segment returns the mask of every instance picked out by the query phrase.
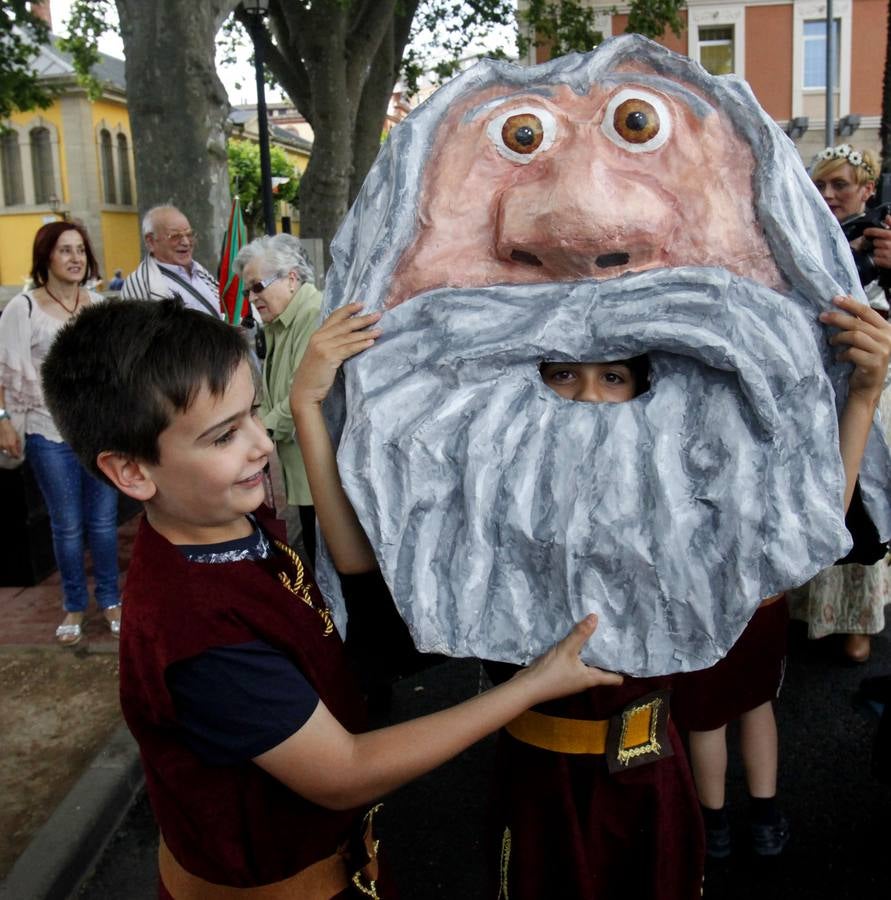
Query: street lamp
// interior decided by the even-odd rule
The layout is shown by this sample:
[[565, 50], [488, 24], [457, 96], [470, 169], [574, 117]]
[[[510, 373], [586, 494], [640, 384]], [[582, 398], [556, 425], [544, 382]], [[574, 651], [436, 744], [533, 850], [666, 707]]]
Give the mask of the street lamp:
[[809, 127], [809, 118], [805, 116], [790, 119], [785, 129], [786, 134], [794, 141], [800, 140], [807, 131]]
[[249, 0], [243, 6], [249, 18], [249, 32], [253, 44], [257, 93], [257, 106], [263, 210], [266, 234], [275, 235], [275, 223], [272, 190], [272, 183], [267, 112], [265, 97], [265, 87], [261, 37], [265, 18], [268, 14], [270, 0]]
[[62, 221], [68, 221], [68, 215], [67, 211], [61, 211], [61, 202], [58, 196], [53, 191], [47, 198], [47, 204], [54, 215], [60, 216]]
[[836, 126], [836, 131], [840, 137], [850, 137], [858, 130], [861, 124], [861, 116], [857, 114], [849, 114], [840, 118]]

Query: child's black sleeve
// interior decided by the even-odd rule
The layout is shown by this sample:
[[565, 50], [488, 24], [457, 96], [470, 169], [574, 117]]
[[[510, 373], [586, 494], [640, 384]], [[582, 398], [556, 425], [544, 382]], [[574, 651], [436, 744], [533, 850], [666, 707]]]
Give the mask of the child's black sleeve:
[[864, 505], [858, 480], [855, 485], [850, 505], [846, 514], [845, 524], [851, 535], [853, 542], [853, 546], [850, 552], [835, 564], [839, 565], [853, 563], [864, 565], [872, 565], [882, 559], [888, 551], [887, 543], [879, 540], [878, 532]]
[[170, 665], [165, 674], [168, 688], [173, 698], [184, 743], [208, 765], [236, 765], [247, 761], [273, 748], [300, 729], [314, 712], [319, 700], [316, 692], [290, 658], [265, 642], [258, 640], [247, 643], [210, 649], [198, 656]]

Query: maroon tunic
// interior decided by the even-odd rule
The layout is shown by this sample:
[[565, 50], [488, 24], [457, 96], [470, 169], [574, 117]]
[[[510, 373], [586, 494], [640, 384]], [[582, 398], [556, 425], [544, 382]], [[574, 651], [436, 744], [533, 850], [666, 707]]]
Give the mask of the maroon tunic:
[[[495, 846], [490, 846], [490, 861], [497, 863], [497, 883], [490, 887], [490, 895], [530, 900], [552, 897], [562, 900], [690, 900], [701, 897], [704, 857], [704, 840], [698, 801], [684, 752], [671, 721], [668, 733], [675, 755], [610, 775], [604, 755], [566, 754], [543, 750], [517, 740], [503, 730], [499, 736], [496, 765]], [[628, 703], [669, 685], [670, 678], [626, 679], [621, 687], [601, 687], [535, 708], [547, 714], [580, 719], [603, 719], [619, 713]]]
[[742, 714], [778, 697], [784, 673], [789, 615], [785, 596], [758, 608], [736, 643], [724, 658], [710, 668], [675, 676], [672, 706], [675, 722], [681, 731], [711, 731], [739, 718]]
[[[353, 685], [338, 634], [323, 621], [324, 603], [307, 572], [301, 588], [296, 566], [288, 557], [275, 555], [271, 560], [211, 564], [190, 562], [143, 519], [135, 542], [125, 590], [125, 618], [121, 638], [120, 663], [121, 702], [126, 722], [139, 744], [153, 811], [166, 842], [177, 861], [191, 873], [212, 882], [241, 888], [279, 881], [330, 855], [359, 827], [363, 811], [329, 811], [297, 795], [252, 762], [230, 766], [208, 766], [180, 741], [175, 710], [163, 676], [167, 666], [213, 647], [262, 640], [289, 656], [336, 718], [350, 731], [362, 730], [364, 723], [361, 700]], [[290, 579], [291, 591], [281, 583], [281, 572]]]

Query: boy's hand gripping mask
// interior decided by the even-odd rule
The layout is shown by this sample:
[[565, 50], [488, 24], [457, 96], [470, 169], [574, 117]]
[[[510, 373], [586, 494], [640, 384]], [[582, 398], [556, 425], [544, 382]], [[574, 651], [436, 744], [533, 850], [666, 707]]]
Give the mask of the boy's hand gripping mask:
[[[589, 610], [600, 614], [601, 625], [582, 656], [590, 663], [639, 676], [711, 666], [729, 650], [762, 598], [803, 582], [845, 554], [851, 545], [842, 514], [844, 480], [838, 447], [837, 407], [842, 403], [849, 366], [837, 364], [817, 316], [836, 292], [861, 294], [846, 242], [790, 143], [739, 79], [709, 76], [697, 64], [633, 35], [532, 69], [485, 61], [447, 84], [392, 132], [334, 243], [324, 313], [357, 299], [370, 311], [386, 309], [376, 346], [345, 365], [345, 378], [327, 406], [343, 483], [377, 554], [386, 581], [419, 649], [522, 663], [543, 652]], [[541, 382], [542, 360], [609, 361], [641, 355], [651, 358], [650, 390], [626, 404], [587, 404], [564, 400]], [[891, 531], [891, 467], [883, 438], [874, 427], [860, 477], [866, 504], [883, 537]], [[324, 558], [319, 579], [337, 609], [337, 578]]]

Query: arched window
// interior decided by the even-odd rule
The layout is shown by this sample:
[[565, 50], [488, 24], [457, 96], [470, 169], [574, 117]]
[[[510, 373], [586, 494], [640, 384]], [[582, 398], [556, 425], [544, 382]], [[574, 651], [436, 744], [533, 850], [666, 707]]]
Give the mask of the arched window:
[[104, 190], [104, 199], [106, 204], [117, 204], [117, 198], [114, 174], [114, 159], [112, 138], [110, 132], [106, 129], [102, 129], [100, 133], [100, 144], [101, 162]]
[[119, 133], [117, 137], [118, 170], [120, 182], [120, 199], [122, 204], [129, 206], [133, 204], [128, 147], [128, 143], [126, 135]]
[[2, 167], [2, 184], [5, 206], [11, 206], [24, 204], [24, 192], [18, 134], [12, 130], [0, 135], [0, 167]]
[[52, 152], [50, 134], [47, 128], [41, 126], [31, 129], [29, 134], [30, 138], [31, 161], [35, 196], [34, 203], [39, 204], [49, 203], [49, 198], [54, 194], [54, 178]]

